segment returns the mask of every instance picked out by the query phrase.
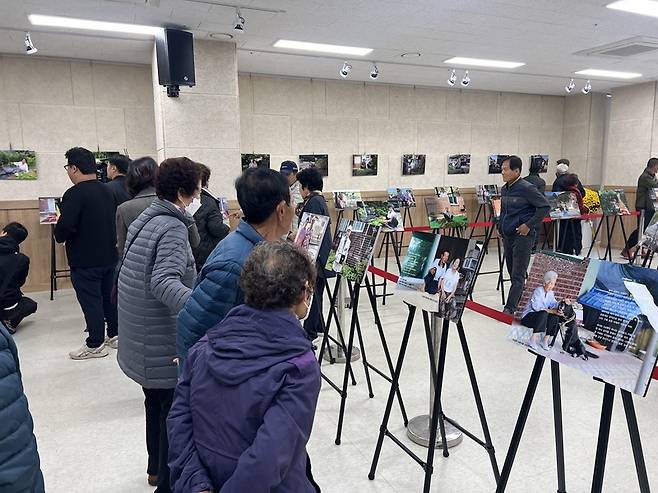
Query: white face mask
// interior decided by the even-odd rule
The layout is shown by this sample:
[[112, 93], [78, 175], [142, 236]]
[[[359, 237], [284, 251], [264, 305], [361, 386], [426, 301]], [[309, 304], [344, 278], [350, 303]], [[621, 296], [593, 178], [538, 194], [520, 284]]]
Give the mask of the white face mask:
[[198, 211], [201, 206], [201, 203], [200, 198], [195, 197], [191, 203], [185, 207], [185, 211], [191, 216], [195, 216], [193, 215]]
[[307, 317], [309, 317], [314, 295], [311, 295], [308, 301], [308, 302], [309, 303], [305, 302], [306, 310], [306, 312], [304, 316], [300, 318], [299, 317], [300, 322], [303, 322], [309, 318]]

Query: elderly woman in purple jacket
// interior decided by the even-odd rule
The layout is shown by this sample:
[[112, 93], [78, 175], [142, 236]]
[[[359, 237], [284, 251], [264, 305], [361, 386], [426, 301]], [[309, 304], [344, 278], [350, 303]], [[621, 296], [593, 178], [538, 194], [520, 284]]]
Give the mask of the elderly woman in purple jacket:
[[168, 421], [169, 455], [172, 488], [175, 493], [253, 493], [264, 492], [314, 493], [320, 490], [312, 477], [306, 447], [311, 431], [321, 382], [320, 369], [300, 321], [308, 316], [315, 284], [315, 268], [305, 251], [288, 242], [264, 243], [257, 246], [246, 261], [240, 282], [245, 298], [245, 304], [232, 309], [223, 321], [210, 330], [189, 352], [182, 369]]

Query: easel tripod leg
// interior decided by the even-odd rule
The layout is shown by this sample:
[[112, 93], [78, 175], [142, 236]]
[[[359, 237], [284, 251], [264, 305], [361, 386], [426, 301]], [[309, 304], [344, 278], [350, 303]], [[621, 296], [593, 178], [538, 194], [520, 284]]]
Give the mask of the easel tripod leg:
[[[367, 358], [361, 331], [360, 322], [357, 313], [356, 318], [356, 331], [361, 351], [361, 358], [363, 365], [370, 399], [374, 397], [368, 364]], [[354, 292], [350, 286], [350, 295], [353, 296]]]
[[552, 392], [553, 400], [554, 423], [556, 447], [558, 486], [557, 493], [566, 493], [566, 482], [563, 431], [561, 396], [560, 374], [559, 363], [555, 361], [551, 361]]
[[638, 424], [633, 402], [633, 398], [630, 392], [622, 389], [621, 392], [631, 443], [641, 493], [650, 493], [650, 488], [646, 466], [644, 459]]
[[595, 463], [591, 493], [602, 493], [607, 454], [611, 422], [614, 400], [614, 395], [615, 387], [607, 383], [605, 384], [601, 416]]

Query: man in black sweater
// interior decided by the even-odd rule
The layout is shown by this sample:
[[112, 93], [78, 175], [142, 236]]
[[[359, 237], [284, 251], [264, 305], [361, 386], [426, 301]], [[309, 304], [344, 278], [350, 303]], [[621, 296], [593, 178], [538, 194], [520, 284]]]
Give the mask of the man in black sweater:
[[28, 257], [20, 252], [19, 245], [29, 236], [26, 229], [21, 223], [11, 222], [4, 227], [0, 236], [0, 320], [3, 321], [12, 335], [20, 323], [24, 318], [36, 312], [38, 303], [22, 294], [21, 288], [24, 284], [28, 275], [30, 261]]
[[507, 268], [511, 281], [511, 285], [508, 295], [507, 302], [504, 309], [505, 313], [513, 314], [522, 295], [532, 247], [540, 225], [550, 210], [550, 206], [544, 195], [539, 192], [536, 186], [521, 178], [522, 160], [517, 156], [511, 156], [502, 163], [502, 174], [505, 184], [501, 189], [501, 212], [498, 224], [498, 228], [503, 239]]
[[[67, 164], [65, 168], [74, 186], [65, 191], [61, 204], [61, 215], [55, 228], [55, 239], [60, 243], [65, 242], [72, 283], [85, 318], [88, 334], [85, 344], [79, 349], [68, 353], [72, 359], [80, 360], [107, 356], [108, 352], [105, 345], [116, 348], [118, 340], [117, 317], [117, 310], [111, 299], [115, 269], [117, 260], [114, 201], [110, 189], [96, 179], [96, 166], [94, 156], [89, 150], [77, 147], [66, 152]], [[107, 338], [105, 338], [105, 322], [107, 322]]]
[[126, 174], [131, 161], [127, 156], [119, 154], [111, 156], [107, 159], [107, 175], [111, 181], [105, 185], [111, 190], [114, 202], [114, 210], [116, 211], [119, 205], [126, 201], [132, 199], [127, 189], [126, 182]]

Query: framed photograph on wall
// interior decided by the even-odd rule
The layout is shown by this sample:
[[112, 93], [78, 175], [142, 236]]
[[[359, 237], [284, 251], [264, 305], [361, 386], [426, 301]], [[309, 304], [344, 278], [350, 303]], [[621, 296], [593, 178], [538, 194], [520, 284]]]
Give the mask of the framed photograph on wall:
[[502, 174], [502, 163], [511, 156], [510, 155], [504, 154], [495, 154], [489, 156], [488, 161], [488, 174]]
[[318, 169], [323, 177], [328, 177], [328, 154], [322, 154], [320, 155], [299, 155], [299, 169], [300, 171], [307, 168], [314, 167]]
[[411, 175], [425, 175], [426, 155], [405, 154], [402, 158], [402, 176]]
[[0, 150], [0, 180], [36, 180], [37, 176], [36, 155], [34, 151], [24, 150]]
[[549, 164], [549, 155], [539, 154], [535, 155], [530, 155], [530, 169], [532, 170], [537, 169], [539, 173], [547, 173]]
[[241, 154], [241, 161], [242, 171], [251, 168], [259, 167], [270, 168], [270, 154]]
[[471, 154], [457, 154], [448, 156], [448, 175], [461, 174], [469, 174], [470, 170], [471, 158]]
[[353, 155], [352, 172], [352, 176], [372, 176], [377, 175], [378, 167], [378, 154], [360, 154], [358, 155]]

